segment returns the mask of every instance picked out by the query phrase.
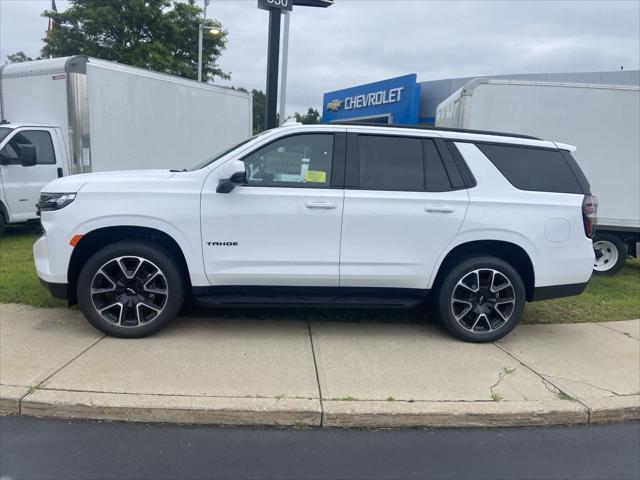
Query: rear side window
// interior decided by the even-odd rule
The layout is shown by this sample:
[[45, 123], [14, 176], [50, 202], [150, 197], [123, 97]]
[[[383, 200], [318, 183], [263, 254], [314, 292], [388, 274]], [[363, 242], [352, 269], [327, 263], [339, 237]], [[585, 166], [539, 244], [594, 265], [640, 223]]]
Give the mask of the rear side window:
[[387, 136], [359, 136], [359, 144], [360, 188], [372, 190], [386, 190], [419, 191], [424, 189], [424, 168], [422, 154], [421, 138], [407, 138]]
[[358, 142], [359, 185], [360, 189], [399, 191], [446, 191], [451, 190], [451, 185], [441, 158], [433, 140], [407, 137], [359, 135]]
[[513, 145], [475, 144], [482, 152], [498, 169], [513, 186], [522, 190], [581, 194], [585, 193], [574, 173], [561, 152], [557, 150], [515, 146]]

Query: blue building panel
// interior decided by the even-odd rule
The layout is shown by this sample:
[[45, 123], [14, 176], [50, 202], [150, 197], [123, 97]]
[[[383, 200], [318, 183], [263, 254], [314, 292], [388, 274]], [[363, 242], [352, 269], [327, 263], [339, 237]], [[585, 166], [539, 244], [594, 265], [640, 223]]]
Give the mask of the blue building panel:
[[418, 123], [420, 100], [420, 85], [416, 80], [416, 73], [389, 79], [330, 92], [324, 94], [323, 109], [323, 122], [327, 123], [333, 121], [366, 119], [390, 123], [412, 125]]

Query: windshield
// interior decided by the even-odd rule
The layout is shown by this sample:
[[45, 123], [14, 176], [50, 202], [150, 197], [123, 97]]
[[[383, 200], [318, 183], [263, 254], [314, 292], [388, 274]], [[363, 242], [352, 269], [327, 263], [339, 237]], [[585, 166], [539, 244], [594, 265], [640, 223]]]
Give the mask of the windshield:
[[212, 157], [210, 157], [206, 160], [189, 169], [191, 171], [199, 170], [200, 169], [215, 162], [216, 161], [236, 149], [246, 144], [264, 134], [264, 132], [249, 138], [221, 152]]
[[1, 141], [13, 130], [10, 128], [4, 127], [0, 127], [0, 141]]

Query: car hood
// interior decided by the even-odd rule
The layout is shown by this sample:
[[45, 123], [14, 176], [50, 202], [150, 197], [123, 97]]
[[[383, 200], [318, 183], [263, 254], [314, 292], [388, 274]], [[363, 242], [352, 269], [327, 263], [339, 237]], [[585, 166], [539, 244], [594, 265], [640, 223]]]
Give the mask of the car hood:
[[120, 183], [138, 183], [148, 181], [169, 179], [176, 173], [168, 170], [128, 170], [124, 171], [104, 172], [73, 175], [65, 177], [59, 178], [48, 183], [42, 190], [42, 192], [53, 193], [77, 193], [85, 185], [91, 183], [96, 183], [107, 184], [113, 182]]

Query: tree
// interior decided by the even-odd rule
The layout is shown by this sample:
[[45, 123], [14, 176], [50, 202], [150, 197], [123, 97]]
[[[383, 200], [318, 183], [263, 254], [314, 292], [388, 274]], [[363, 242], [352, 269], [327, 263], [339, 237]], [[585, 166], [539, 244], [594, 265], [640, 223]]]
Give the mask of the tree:
[[[71, 0], [71, 6], [63, 12], [45, 11], [42, 15], [51, 19], [54, 25], [47, 33], [41, 53], [44, 58], [82, 54], [193, 79], [197, 79], [198, 44], [199, 24], [203, 22], [202, 9], [192, 0], [184, 2], [176, 0]], [[203, 32], [203, 79], [208, 80], [217, 77], [228, 79], [229, 75], [223, 72], [216, 62], [226, 44], [226, 33], [217, 21], [208, 20], [206, 25], [219, 27], [221, 33], [216, 36]]]
[[18, 63], [23, 62], [30, 61], [34, 60], [32, 58], [27, 56], [23, 51], [19, 51], [15, 53], [7, 55], [7, 59], [6, 63]]
[[253, 126], [254, 134], [260, 133], [264, 130], [265, 126], [265, 118], [266, 100], [266, 96], [264, 92], [260, 90], [253, 89], [251, 93], [252, 93], [253, 97]]
[[297, 122], [304, 124], [317, 124], [321, 122], [320, 114], [318, 110], [310, 107], [305, 115], [302, 115], [296, 112], [294, 115]]

